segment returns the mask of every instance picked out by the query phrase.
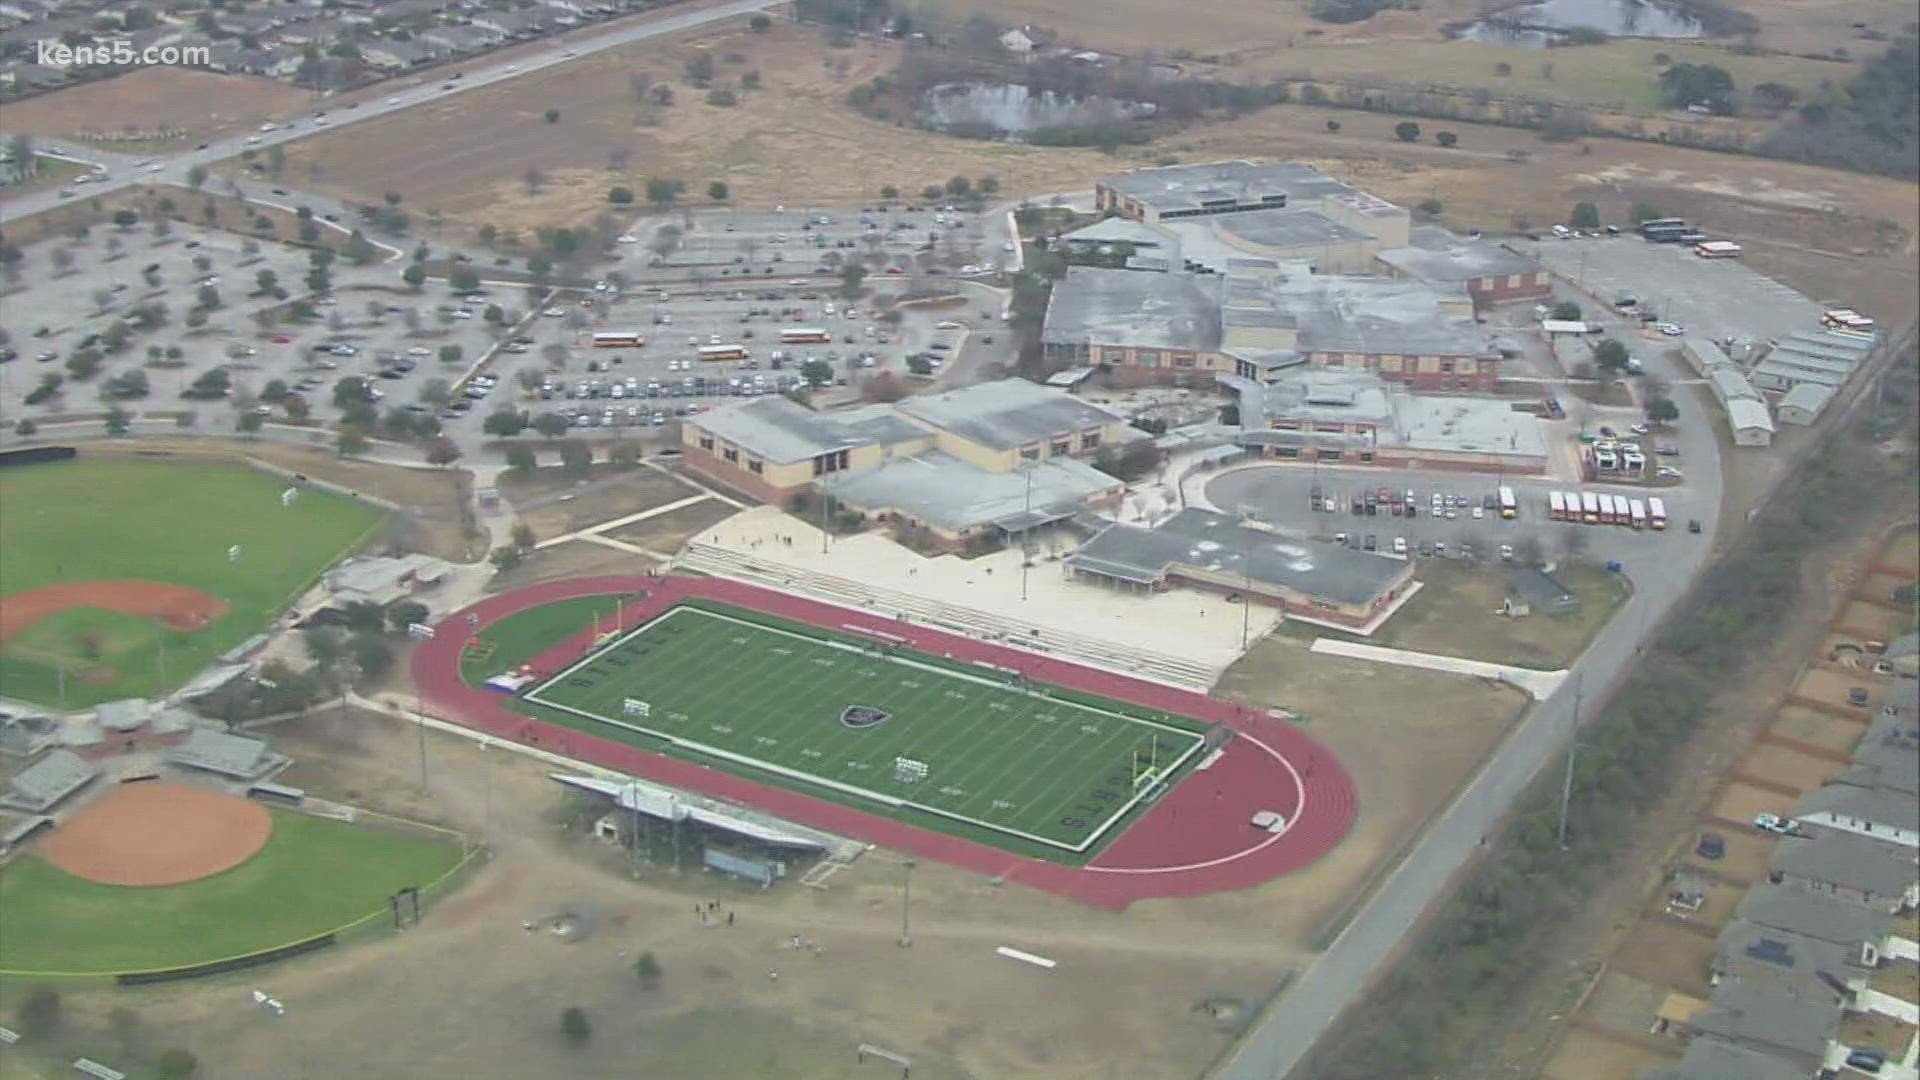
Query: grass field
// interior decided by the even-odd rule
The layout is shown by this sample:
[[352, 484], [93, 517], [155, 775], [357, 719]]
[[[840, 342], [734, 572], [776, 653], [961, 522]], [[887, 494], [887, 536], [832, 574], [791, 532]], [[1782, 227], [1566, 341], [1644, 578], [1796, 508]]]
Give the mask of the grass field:
[[[1019, 685], [1008, 675], [818, 630], [703, 601], [677, 606], [556, 674], [515, 702], [528, 714], [605, 737], [707, 762], [712, 766], [1030, 854], [1074, 863], [1092, 857], [1146, 801], [1153, 786], [1135, 784], [1136, 768], [1173, 780], [1200, 755], [1204, 737], [1192, 722], [1048, 687]], [[525, 611], [481, 634], [486, 660], [464, 665], [467, 680], [505, 668], [586, 627], [594, 604], [580, 600]], [[896, 758], [926, 762], [928, 778], [912, 783], [896, 777]], [[867, 727], [842, 717], [849, 706], [870, 706], [887, 717]], [[627, 712], [628, 698], [645, 703], [644, 714]]]
[[[51, 703], [59, 699], [56, 665], [66, 667], [66, 704], [76, 707], [132, 696], [152, 696], [184, 681], [214, 657], [260, 630], [325, 569], [361, 543], [382, 520], [381, 510], [349, 499], [307, 489], [288, 509], [279, 504], [286, 481], [239, 466], [83, 459], [8, 469], [0, 477], [0, 598], [47, 585], [95, 580], [147, 580], [192, 587], [224, 601], [228, 613], [198, 631], [179, 632], [147, 620], [89, 608], [69, 609], [39, 622], [0, 649], [0, 680], [9, 696]], [[228, 547], [240, 546], [240, 559], [229, 562]]]
[[86, 974], [155, 969], [213, 961], [303, 940], [385, 909], [388, 896], [404, 885], [425, 886], [457, 866], [462, 854], [456, 846], [284, 811], [274, 811], [271, 839], [255, 857], [227, 872], [175, 886], [136, 889], [93, 883], [66, 873], [33, 856], [18, 859], [0, 872], [0, 972]]

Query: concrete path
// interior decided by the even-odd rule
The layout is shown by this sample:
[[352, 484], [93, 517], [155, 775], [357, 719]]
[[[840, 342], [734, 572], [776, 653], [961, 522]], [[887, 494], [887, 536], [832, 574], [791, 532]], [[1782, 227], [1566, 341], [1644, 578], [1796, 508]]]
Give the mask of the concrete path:
[[[535, 550], [542, 550], [575, 540], [609, 540], [601, 534], [630, 524], [662, 515], [703, 502], [713, 496], [704, 492], [666, 504], [591, 525], [584, 528], [550, 538], [535, 545]], [[614, 540], [611, 545], [639, 551], [644, 549]]]
[[1536, 699], [1548, 698], [1565, 680], [1570, 672], [1563, 670], [1549, 672], [1447, 656], [1318, 637], [1311, 648], [1312, 652], [1344, 656], [1352, 658], [1496, 680], [1518, 687]]

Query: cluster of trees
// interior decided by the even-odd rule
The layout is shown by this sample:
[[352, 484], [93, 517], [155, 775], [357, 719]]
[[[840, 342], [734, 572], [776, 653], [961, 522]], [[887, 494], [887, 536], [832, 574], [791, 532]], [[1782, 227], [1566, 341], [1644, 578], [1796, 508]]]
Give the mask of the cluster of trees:
[[1920, 36], [1910, 33], [1893, 42], [1885, 53], [1864, 65], [1858, 75], [1841, 90], [1827, 92], [1801, 106], [1794, 118], [1763, 140], [1760, 151], [1770, 155], [1844, 168], [1869, 170], [1906, 178], [1920, 177]]
[[1735, 87], [1730, 72], [1713, 64], [1677, 63], [1668, 66], [1659, 74], [1658, 81], [1664, 101], [1670, 106], [1680, 108], [1703, 106], [1718, 115], [1731, 115], [1735, 106]]
[[[1456, 1073], [1473, 1040], [1528, 982], [1512, 978], [1543, 941], [1562, 927], [1598, 885], [1621, 871], [1616, 859], [1634, 838], [1644, 812], [1665, 794], [1682, 747], [1730, 672], [1742, 671], [1789, 623], [1802, 591], [1802, 560], [1866, 519], [1825, 512], [1832, 505], [1866, 505], [1891, 485], [1911, 486], [1910, 464], [1877, 453], [1862, 424], [1838, 433], [1832, 451], [1810, 455], [1805, 472], [1765, 507], [1733, 553], [1709, 572], [1692, 606], [1652, 643], [1614, 701], [1584, 727], [1573, 777], [1567, 844], [1562, 848], [1557, 833], [1561, 773], [1555, 768], [1522, 799], [1510, 833], [1371, 997], [1373, 1007], [1341, 1028], [1317, 1054], [1308, 1071], [1333, 1080]], [[1911, 411], [1901, 423], [1911, 431]]]
[[[144, 1030], [138, 1013], [127, 1007], [118, 1007], [109, 1011], [107, 1018], [107, 1034], [118, 1049], [121, 1059], [145, 1058], [152, 1075], [161, 1080], [189, 1080], [198, 1071], [198, 1060], [191, 1052], [181, 1048], [170, 1048], [154, 1054], [147, 1048], [151, 1042], [150, 1033]], [[27, 993], [15, 1010], [14, 1018], [22, 1036], [30, 1043], [44, 1045], [54, 1043], [66, 1025], [65, 1006], [59, 991], [50, 986], [41, 986]]]

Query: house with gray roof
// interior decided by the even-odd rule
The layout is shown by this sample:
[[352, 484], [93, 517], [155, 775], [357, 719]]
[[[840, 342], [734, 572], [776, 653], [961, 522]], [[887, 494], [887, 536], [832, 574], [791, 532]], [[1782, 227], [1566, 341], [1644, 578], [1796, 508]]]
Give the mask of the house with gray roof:
[[1837, 780], [1805, 797], [1791, 816], [1804, 825], [1834, 829], [1912, 849], [1920, 848], [1920, 811], [1912, 794], [1878, 786], [1858, 786]]
[[1736, 910], [1737, 918], [1751, 924], [1815, 938], [1843, 945], [1861, 942], [1883, 942], [1898, 924], [1889, 914], [1830, 895], [1760, 881], [1750, 888]]
[[1463, 238], [1437, 226], [1416, 226], [1410, 231], [1409, 246], [1380, 251], [1375, 257], [1392, 273], [1437, 285], [1464, 287], [1479, 307], [1527, 299], [1545, 298], [1551, 294], [1551, 275], [1537, 260], [1490, 241]]
[[1412, 562], [1261, 528], [1213, 511], [1188, 507], [1150, 528], [1127, 524], [1110, 525], [1085, 542], [1066, 561], [1068, 570], [1080, 579], [1116, 587], [1157, 591], [1181, 583], [1281, 605], [1292, 617], [1363, 627], [1391, 608], [1412, 581]]
[[1702, 1034], [1800, 1066], [1809, 1074], [1823, 1064], [1841, 1023], [1841, 1010], [1831, 1003], [1804, 999], [1775, 988], [1748, 985], [1737, 981], [1724, 981], [1716, 988], [1708, 1008], [1692, 1018], [1689, 1025]]
[[1913, 849], [1849, 833], [1821, 829], [1806, 837], [1782, 837], [1777, 843], [1770, 861], [1770, 873], [1786, 884], [1827, 893], [1883, 911], [1893, 912], [1920, 906], [1920, 854]]
[[1702, 1036], [1691, 1040], [1682, 1058], [1674, 1064], [1656, 1067], [1642, 1072], [1638, 1080], [1809, 1080], [1812, 1074], [1806, 1066], [1774, 1056], [1763, 1051], [1730, 1043], [1714, 1037]]
[[1868, 941], [1843, 944], [1736, 919], [1722, 931], [1712, 969], [1715, 981], [1731, 979], [1750, 986], [1771, 986], [1808, 1001], [1823, 1003], [1838, 1011], [1852, 1001], [1855, 990], [1864, 989], [1866, 979], [1880, 959], [1877, 947]]

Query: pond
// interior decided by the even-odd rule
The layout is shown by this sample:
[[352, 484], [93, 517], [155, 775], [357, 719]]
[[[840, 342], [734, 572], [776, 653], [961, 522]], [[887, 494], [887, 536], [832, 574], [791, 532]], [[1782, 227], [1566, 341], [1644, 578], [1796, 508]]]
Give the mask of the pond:
[[1579, 27], [1591, 28], [1612, 37], [1631, 37], [1676, 39], [1703, 37], [1703, 23], [1679, 9], [1641, 0], [1540, 0], [1504, 10], [1477, 20], [1455, 33], [1454, 37], [1491, 44], [1519, 47], [1544, 47], [1562, 39], [1566, 31]]
[[1072, 97], [1048, 91], [1036, 92], [1021, 84], [969, 82], [940, 84], [929, 89], [923, 98], [923, 123], [935, 130], [1016, 136], [1042, 129], [1102, 127], [1153, 116], [1155, 105], [1094, 96]]

